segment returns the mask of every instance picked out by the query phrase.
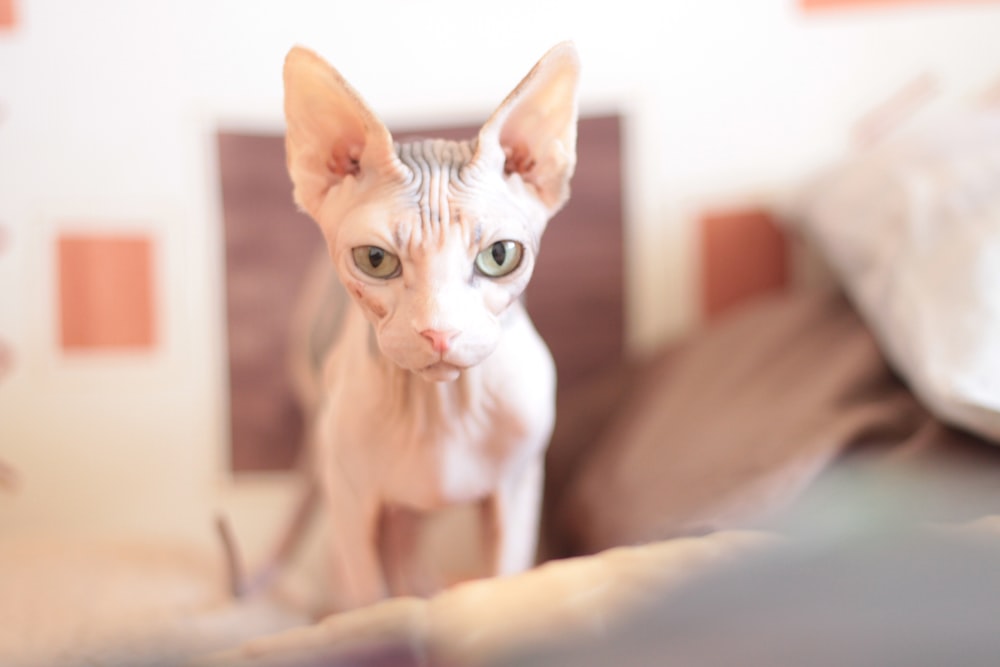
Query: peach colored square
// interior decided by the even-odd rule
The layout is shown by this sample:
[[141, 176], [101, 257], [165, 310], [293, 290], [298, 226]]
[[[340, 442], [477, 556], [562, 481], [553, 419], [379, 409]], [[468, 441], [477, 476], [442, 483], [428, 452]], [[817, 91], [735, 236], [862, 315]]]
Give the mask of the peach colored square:
[[[805, 11], [839, 8], [849, 8], [871, 6], [890, 6], [934, 3], [939, 4], [966, 4], [983, 0], [799, 0], [800, 5]], [[987, 1], [997, 1], [995, 0], [984, 0]]]
[[770, 213], [762, 208], [711, 212], [704, 215], [700, 223], [702, 261], [701, 266], [701, 304], [704, 317], [710, 319], [756, 295], [777, 290], [787, 285], [790, 273], [787, 240], [775, 224]]
[[58, 241], [60, 343], [66, 351], [97, 349], [101, 350], [151, 348], [155, 343], [155, 308], [153, 290], [152, 241], [143, 236], [63, 235]]
[[0, 29], [7, 29], [15, 27], [17, 20], [17, 14], [15, 8], [15, 0], [0, 0]]

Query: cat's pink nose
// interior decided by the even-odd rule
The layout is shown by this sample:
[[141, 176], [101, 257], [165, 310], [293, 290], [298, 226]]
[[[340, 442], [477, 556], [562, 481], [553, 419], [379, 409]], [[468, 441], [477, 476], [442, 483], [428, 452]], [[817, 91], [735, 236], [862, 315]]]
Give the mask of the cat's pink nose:
[[443, 331], [428, 329], [419, 333], [429, 341], [430, 341], [432, 348], [435, 352], [443, 354], [448, 351], [451, 342], [458, 333], [454, 331]]

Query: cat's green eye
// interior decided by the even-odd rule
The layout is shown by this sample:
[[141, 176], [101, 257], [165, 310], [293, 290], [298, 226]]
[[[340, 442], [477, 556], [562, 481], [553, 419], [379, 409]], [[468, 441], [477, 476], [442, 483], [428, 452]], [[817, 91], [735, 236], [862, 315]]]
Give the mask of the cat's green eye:
[[363, 273], [374, 278], [387, 279], [395, 277], [400, 272], [400, 260], [396, 255], [376, 246], [361, 246], [353, 249], [352, 253], [355, 264]]
[[523, 246], [515, 241], [505, 240], [496, 242], [479, 253], [475, 260], [475, 265], [479, 272], [488, 277], [496, 278], [508, 275], [518, 268], [521, 262], [523, 254]]

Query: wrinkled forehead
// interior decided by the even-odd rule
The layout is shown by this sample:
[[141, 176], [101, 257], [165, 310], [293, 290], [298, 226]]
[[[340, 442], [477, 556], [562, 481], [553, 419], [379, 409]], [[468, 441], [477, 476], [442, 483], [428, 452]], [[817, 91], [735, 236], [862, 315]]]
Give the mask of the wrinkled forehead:
[[395, 144], [394, 148], [399, 159], [412, 173], [416, 184], [427, 183], [430, 179], [442, 176], [457, 178], [462, 169], [472, 161], [475, 145], [474, 141], [456, 141], [441, 139], [425, 139]]
[[465, 168], [472, 159], [473, 147], [470, 141], [459, 142], [440, 139], [429, 139], [395, 145], [398, 158], [407, 170], [408, 182], [405, 187], [418, 206], [421, 225], [429, 233], [437, 226], [446, 226], [451, 223], [452, 206], [456, 191], [460, 192], [470, 185], [462, 181], [467, 172]]
[[475, 141], [452, 141], [440, 139], [429, 139], [395, 145], [397, 155], [407, 171], [405, 189], [408, 193], [408, 198], [415, 206], [407, 236], [425, 239], [439, 238], [455, 226], [462, 226], [471, 243], [478, 244], [482, 236], [489, 233], [501, 220], [513, 221], [523, 216], [504, 188], [502, 174], [491, 175], [483, 169], [469, 168], [475, 152]]

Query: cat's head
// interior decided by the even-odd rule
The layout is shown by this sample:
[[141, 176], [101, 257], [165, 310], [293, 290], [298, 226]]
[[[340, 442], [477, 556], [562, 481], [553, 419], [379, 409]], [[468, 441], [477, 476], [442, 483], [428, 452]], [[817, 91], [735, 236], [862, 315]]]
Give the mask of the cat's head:
[[284, 68], [287, 160], [296, 203], [319, 224], [340, 280], [371, 322], [381, 352], [399, 366], [431, 380], [455, 380], [462, 369], [477, 365], [494, 351], [500, 341], [503, 315], [522, 293], [530, 278], [546, 222], [567, 200], [575, 158], [579, 61], [573, 45], [564, 42], [547, 53], [486, 122], [475, 139], [465, 142], [430, 140], [396, 145], [385, 127], [339, 74], [316, 54], [298, 47], [289, 52]]

